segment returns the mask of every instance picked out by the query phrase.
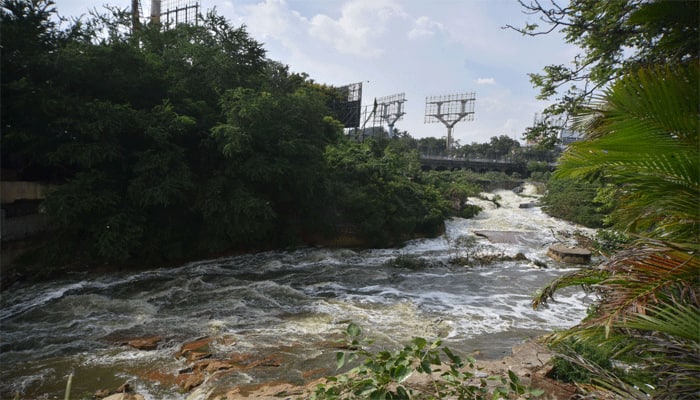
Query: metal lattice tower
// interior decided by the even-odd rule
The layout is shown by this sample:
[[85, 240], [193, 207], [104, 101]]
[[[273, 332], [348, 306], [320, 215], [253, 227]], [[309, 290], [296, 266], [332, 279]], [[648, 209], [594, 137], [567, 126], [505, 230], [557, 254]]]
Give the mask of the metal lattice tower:
[[423, 123], [431, 123], [442, 122], [447, 128], [447, 152], [451, 150], [453, 145], [452, 134], [453, 127], [460, 121], [465, 120], [472, 121], [474, 116], [475, 92], [468, 93], [426, 97], [425, 119]]
[[151, 23], [162, 23], [166, 25], [193, 24], [197, 23], [200, 7], [198, 0], [151, 0]]
[[406, 102], [405, 93], [402, 93], [375, 99], [373, 106], [364, 106], [363, 114], [364, 122], [361, 129], [363, 136], [368, 136], [365, 131], [370, 130], [369, 135], [375, 136], [378, 130], [379, 132], [383, 124], [386, 123], [388, 127], [388, 135], [394, 135], [394, 124], [405, 115], [404, 104]]

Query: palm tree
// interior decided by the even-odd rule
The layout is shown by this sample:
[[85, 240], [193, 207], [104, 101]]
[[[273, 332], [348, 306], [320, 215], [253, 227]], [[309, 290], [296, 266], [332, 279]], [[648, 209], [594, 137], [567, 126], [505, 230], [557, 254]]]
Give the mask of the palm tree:
[[[698, 398], [700, 394], [700, 258], [700, 163], [698, 78], [700, 70], [696, 59], [690, 65], [645, 67], [627, 75], [610, 87], [577, 123], [587, 134], [587, 140], [573, 145], [563, 156], [556, 175], [573, 178], [601, 177], [615, 187], [617, 209], [611, 216], [615, 227], [638, 238], [632, 245], [596, 267], [563, 276], [542, 289], [533, 302], [534, 307], [544, 304], [560, 287], [582, 285], [597, 291], [599, 298], [591, 315], [574, 328], [551, 336], [552, 343], [565, 343], [564, 339], [593, 343], [612, 342], [621, 343], [615, 356], [634, 356], [636, 365], [626, 365], [640, 373], [627, 376], [610, 374], [579, 356], [570, 354], [568, 358], [595, 372], [594, 389], [620, 398]], [[646, 376], [642, 381], [634, 381], [633, 376]]]

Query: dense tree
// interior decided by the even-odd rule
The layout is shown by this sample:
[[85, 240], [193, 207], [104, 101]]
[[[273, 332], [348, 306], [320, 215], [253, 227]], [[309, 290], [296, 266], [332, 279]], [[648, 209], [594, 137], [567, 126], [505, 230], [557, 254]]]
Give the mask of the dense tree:
[[[238, 89], [227, 92], [221, 99], [226, 116], [226, 122], [213, 127], [213, 135], [226, 159], [225, 174], [237, 183], [237, 190], [245, 190], [256, 198], [262, 209], [252, 214], [267, 215], [276, 215], [278, 224], [288, 225], [303, 218], [313, 221], [312, 215], [323, 204], [326, 172], [324, 153], [327, 146], [338, 141], [343, 128], [333, 119], [324, 115], [325, 109], [320, 96], [310, 88], [301, 88], [292, 93], [274, 96], [267, 92], [259, 92], [249, 89]], [[235, 210], [237, 205], [247, 204], [239, 202], [232, 204], [234, 208], [229, 210], [239, 216], [237, 221], [230, 218], [216, 219], [240, 223], [240, 219], [252, 210]], [[248, 224], [255, 225], [257, 218], [250, 218]]]
[[416, 181], [420, 171], [420, 165], [416, 151], [397, 151], [390, 146], [384, 147], [378, 157], [376, 153], [381, 147], [374, 147], [372, 139], [362, 143], [347, 141], [338, 146], [328, 148], [326, 154], [328, 164], [332, 171], [331, 179], [335, 202], [332, 209], [336, 211], [335, 217], [339, 219], [337, 226], [347, 226], [352, 230], [356, 230], [373, 246], [384, 246], [397, 243], [410, 238], [415, 234], [436, 234], [442, 230], [444, 219], [447, 215], [448, 205], [434, 186], [421, 184]]
[[700, 46], [700, 2], [693, 0], [627, 0], [611, 1], [579, 0], [561, 1], [519, 0], [524, 12], [538, 17], [538, 22], [530, 22], [521, 27], [507, 26], [525, 35], [535, 36], [557, 31], [563, 32], [566, 41], [580, 48], [581, 52], [575, 56], [570, 65], [552, 65], [544, 67], [543, 73], [530, 74], [531, 82], [540, 90], [539, 99], [549, 99], [559, 95], [555, 103], [545, 110], [543, 121], [526, 131], [525, 137], [551, 146], [556, 142], [560, 121], [569, 122], [566, 118], [562, 120], [557, 115], [574, 116], [590, 99], [592, 94], [597, 93], [625, 74], [643, 65], [684, 62], [698, 58]]
[[6, 0], [2, 1], [2, 167], [17, 170], [20, 179], [47, 180], [54, 184], [43, 205], [57, 231], [46, 252], [54, 264], [69, 261], [110, 262], [140, 259], [148, 262], [197, 256], [234, 248], [257, 248], [296, 243], [307, 234], [338, 232], [338, 225], [360, 227], [354, 231], [372, 245], [395, 243], [418, 232], [439, 232], [446, 208], [435, 188], [415, 182], [420, 167], [411, 136], [349, 144], [342, 137], [342, 127], [328, 104], [338, 90], [312, 82], [305, 74], [290, 73], [287, 66], [266, 59], [264, 50], [242, 27], [236, 28], [212, 12], [196, 25], [160, 26], [152, 23], [132, 32], [128, 12], [110, 7], [105, 14], [93, 13], [87, 20], [77, 20], [63, 33], [50, 21], [55, 10], [49, 1]]
[[420, 138], [418, 141], [417, 147], [420, 154], [426, 156], [446, 156], [446, 138], [424, 137], [426, 138]]
[[603, 227], [606, 216], [611, 210], [605, 208], [603, 203], [596, 201], [599, 189], [602, 188], [602, 183], [598, 181], [589, 182], [584, 180], [558, 178], [554, 179], [550, 179], [547, 184], [547, 191], [541, 200], [543, 204], [543, 210], [548, 214], [552, 216], [570, 221], [592, 228], [599, 228]]

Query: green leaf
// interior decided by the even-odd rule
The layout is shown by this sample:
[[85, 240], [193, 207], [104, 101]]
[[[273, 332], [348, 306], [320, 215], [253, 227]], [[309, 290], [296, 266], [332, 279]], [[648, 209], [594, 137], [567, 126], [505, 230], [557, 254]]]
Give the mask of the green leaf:
[[412, 340], [413, 343], [419, 350], [424, 348], [427, 344], [428, 343], [426, 339], [419, 337], [417, 337]]
[[393, 379], [394, 379], [399, 383], [401, 383], [407, 379], [409, 378], [412, 373], [412, 369], [408, 368], [404, 365], [399, 365], [393, 369], [391, 374]]
[[398, 398], [398, 399], [405, 400], [403, 399], [407, 400], [411, 398], [410, 394], [408, 393], [404, 387], [400, 386], [398, 386], [396, 390]]
[[361, 334], [361, 328], [357, 325], [353, 323], [350, 323], [347, 328], [346, 330], [347, 334], [351, 337], [359, 337]]
[[430, 361], [426, 360], [422, 360], [420, 363], [420, 367], [419, 371], [423, 372], [424, 373], [428, 373], [428, 374], [432, 373], [432, 367]]
[[336, 368], [338, 369], [342, 368], [345, 364], [346, 358], [346, 353], [344, 352], [337, 352], [336, 355]]

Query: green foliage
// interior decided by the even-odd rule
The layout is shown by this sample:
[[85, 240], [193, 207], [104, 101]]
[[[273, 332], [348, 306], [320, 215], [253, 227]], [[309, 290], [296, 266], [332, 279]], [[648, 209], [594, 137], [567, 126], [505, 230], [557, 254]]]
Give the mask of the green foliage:
[[84, 264], [140, 260], [146, 263], [194, 257], [235, 248], [262, 248], [299, 243], [307, 235], [351, 234], [373, 246], [384, 246], [422, 235], [441, 234], [450, 205], [434, 185], [422, 181], [416, 141], [400, 131], [394, 137], [351, 144], [342, 138], [342, 127], [329, 107], [338, 91], [315, 83], [304, 74], [291, 74], [287, 66], [267, 60], [262, 45], [251, 38], [243, 27], [235, 27], [212, 11], [196, 25], [165, 26], [150, 24], [133, 30], [129, 13], [112, 7], [75, 21], [64, 31], [59, 31], [52, 1], [3, 0], [0, 9], [3, 55], [1, 59], [2, 167], [15, 171], [19, 179], [47, 181], [54, 185], [43, 206], [57, 230], [55, 238], [40, 254], [52, 261], [79, 258]]
[[557, 174], [574, 180], [600, 176], [611, 184], [599, 193], [606, 203], [616, 207], [612, 220], [618, 230], [637, 239], [593, 269], [583, 270], [561, 277], [547, 286], [533, 302], [534, 307], [542, 303], [560, 287], [581, 284], [590, 285], [600, 297], [591, 316], [576, 327], [553, 336], [555, 341], [571, 338], [596, 344], [607, 343], [622, 336], [626, 345], [615, 356], [625, 353], [634, 355], [631, 364], [640, 374], [621, 373], [603, 368], [581, 356], [571, 359], [595, 375], [592, 388], [620, 398], [694, 398], [700, 389], [698, 358], [700, 323], [698, 235], [700, 219], [696, 202], [700, 193], [697, 104], [698, 64], [693, 62], [685, 66], [664, 66], [643, 68], [626, 76], [610, 88], [606, 95], [580, 123], [588, 132], [589, 140], [571, 147], [564, 155]]
[[[546, 118], [568, 122], [557, 117], [563, 115], [573, 116], [586, 105], [591, 96], [625, 74], [643, 65], [660, 64], [676, 64], [697, 60], [700, 46], [700, 3], [694, 0], [681, 0], [675, 1], [657, 0], [653, 1], [625, 0], [610, 2], [571, 0], [564, 5], [536, 0], [529, 2], [518, 0], [526, 13], [539, 16], [538, 23], [530, 23], [521, 28], [506, 26], [525, 35], [535, 36], [560, 30], [565, 36], [565, 40], [581, 49], [569, 65], [545, 65], [543, 73], [530, 74], [531, 83], [540, 90], [539, 99], [559, 98], [544, 112]], [[556, 143], [561, 123], [545, 122], [527, 131], [526, 138], [551, 145]]]
[[593, 182], [589, 182], [581, 180], [565, 179], [553, 177], [547, 182], [547, 190], [545, 194], [541, 199], [543, 205], [543, 209], [547, 214], [593, 228], [599, 228], [603, 226], [603, 222], [606, 214], [602, 208], [602, 203], [595, 202], [598, 189], [602, 187], [599, 181]]
[[543, 182], [548, 182], [551, 177], [551, 168], [549, 163], [541, 161], [536, 161], [528, 161], [527, 165], [527, 169], [529, 173], [529, 178], [534, 181]]
[[630, 236], [622, 232], [610, 229], [597, 229], [594, 241], [595, 250], [604, 255], [610, 255], [625, 248], [626, 245], [630, 244], [632, 240]]
[[668, 241], [698, 242], [700, 233], [697, 200], [700, 196], [700, 178], [698, 137], [700, 126], [697, 116], [699, 67], [696, 63], [683, 67], [663, 67], [643, 69], [624, 78], [609, 89], [604, 101], [593, 106], [589, 114], [581, 118], [580, 124], [589, 131], [591, 139], [574, 145], [564, 154], [558, 174], [576, 179], [586, 178], [602, 171], [609, 181], [617, 183], [619, 189], [615, 193], [615, 200], [619, 205], [611, 217], [617, 229]]
[[[447, 205], [441, 198], [439, 191], [432, 186], [419, 183], [416, 178], [421, 172], [416, 152], [397, 152], [390, 146], [383, 149], [374, 146], [372, 140], [361, 143], [346, 141], [336, 146], [329, 146], [325, 154], [329, 172], [328, 184], [335, 202], [332, 207], [336, 210], [335, 218], [343, 218], [335, 222], [339, 225], [351, 223], [363, 238], [368, 238], [370, 246], [379, 246], [396, 243], [410, 238], [413, 232], [431, 235], [441, 232], [447, 211]], [[330, 213], [329, 218], [334, 218]]]
[[613, 367], [612, 360], [612, 356], [615, 352], [615, 345], [609, 342], [602, 346], [597, 343], [591, 343], [591, 341], [576, 341], [571, 338], [554, 346], [554, 349], [563, 356], [555, 356], [552, 361], [552, 369], [548, 376], [563, 382], [585, 384], [590, 383], [594, 375], [587, 369], [579, 365], [575, 362], [570, 361], [571, 357], [580, 357], [601, 368], [609, 370]]
[[482, 190], [476, 182], [479, 178], [478, 175], [465, 171], [430, 171], [424, 172], [421, 176], [422, 182], [434, 186], [441, 194], [445, 202], [451, 206], [449, 210], [451, 215], [464, 218], [470, 218], [478, 214], [482, 210], [479, 206], [468, 203], [469, 197], [477, 197]]
[[[393, 352], [384, 350], [374, 353], [366, 348], [373, 343], [363, 338], [361, 329], [355, 324], [351, 323], [345, 331], [350, 351], [337, 353], [336, 359], [338, 370], [358, 359], [361, 363], [344, 374], [327, 378], [325, 383], [318, 385], [311, 398], [318, 399], [432, 399], [450, 398], [471, 399], [506, 399], [513, 395], [526, 399], [534, 398], [542, 394], [542, 390], [533, 390], [523, 386], [518, 376], [511, 371], [505, 376], [491, 376], [484, 378], [478, 378], [474, 359], [469, 358], [466, 363], [438, 340], [431, 342], [423, 338], [415, 338], [401, 350]], [[419, 386], [411, 383], [410, 379], [413, 374], [424, 374], [430, 378], [429, 385]], [[497, 382], [491, 387], [487, 386], [489, 381]]]

